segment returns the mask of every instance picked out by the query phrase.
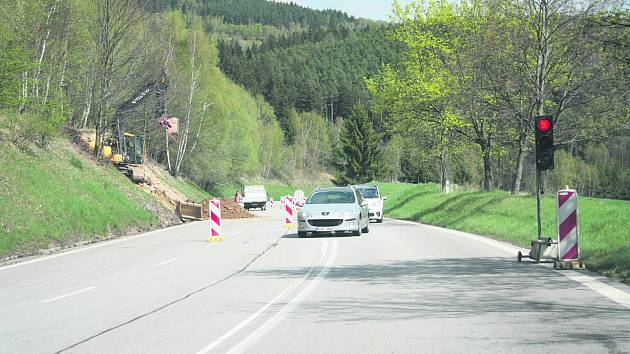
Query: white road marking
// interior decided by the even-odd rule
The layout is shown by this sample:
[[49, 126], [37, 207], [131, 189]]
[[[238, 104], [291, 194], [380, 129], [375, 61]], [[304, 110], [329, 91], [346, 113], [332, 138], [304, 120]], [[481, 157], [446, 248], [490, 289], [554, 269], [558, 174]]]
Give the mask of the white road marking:
[[241, 322], [207, 346], [197, 352], [197, 354], [204, 354], [208, 353], [213, 349], [221, 344], [239, 331], [265, 312], [270, 307], [299, 286], [307, 279], [308, 279], [315, 269], [317, 264], [321, 263], [325, 257], [328, 249], [329, 240], [327, 239], [325, 243], [322, 246], [320, 259], [315, 264], [310, 267], [306, 274], [301, 278], [253, 314]]
[[610, 299], [630, 309], [630, 294], [610, 285], [606, 284], [592, 276], [581, 273], [576, 271], [565, 270], [559, 272], [568, 278], [585, 286]]
[[40, 301], [43, 303], [47, 303], [51, 302], [65, 298], [76, 295], [95, 289], [97, 287], [90, 287], [84, 289], [67, 294], [63, 295], [53, 298], [46, 300]]
[[332, 249], [325, 264], [315, 278], [300, 292], [288, 302], [273, 316], [230, 350], [227, 354], [240, 353], [244, 353], [261, 338], [272, 329], [284, 318], [298, 306], [328, 273], [332, 264], [336, 258], [337, 250], [337, 240], [333, 238], [333, 244]]
[[163, 266], [167, 264], [171, 263], [179, 259], [179, 257], [174, 257], [176, 258], [173, 258], [169, 260], [163, 262], [156, 265], [158, 267]]
[[22, 262], [4, 266], [0, 266], [0, 271], [7, 270], [18, 267], [53, 259], [94, 249], [98, 248], [112, 245], [148, 236], [165, 231], [169, 231], [186, 226], [193, 224], [188, 222], [187, 224], [183, 224], [164, 229], [156, 230], [149, 232], [137, 235], [106, 241], [101, 242], [90, 246], [85, 246], [74, 250], [66, 251], [56, 254], [45, 256], [38, 258]]
[[[621, 284], [617, 284], [618, 288], [607, 284], [597, 279], [595, 275], [586, 274], [579, 271], [563, 270], [558, 272], [562, 275], [604, 296], [609, 299], [621, 304], [630, 309], [630, 287]], [[441, 231], [454, 233], [467, 238], [496, 248], [515, 255], [518, 250], [527, 254], [529, 250], [481, 236], [434, 226], [409, 221], [393, 219], [388, 219], [396, 222], [430, 228]], [[538, 265], [550, 268], [542, 263]], [[619, 289], [624, 287], [624, 290]], [[627, 291], [623, 291], [627, 288]]]
[[503, 242], [481, 236], [463, 232], [461, 231], [449, 229], [436, 226], [423, 224], [404, 220], [388, 219], [400, 223], [407, 224], [411, 225], [428, 228], [443, 232], [453, 233], [464, 237], [493, 247], [501, 250], [507, 253], [514, 254], [515, 258], [517, 252], [529, 251], [529, 250]]

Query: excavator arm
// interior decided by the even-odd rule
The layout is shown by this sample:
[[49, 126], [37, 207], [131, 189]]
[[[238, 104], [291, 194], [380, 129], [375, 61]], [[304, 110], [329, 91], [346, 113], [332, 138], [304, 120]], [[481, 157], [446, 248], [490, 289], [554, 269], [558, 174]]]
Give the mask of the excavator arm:
[[113, 132], [111, 141], [112, 151], [112, 155], [120, 155], [114, 157], [114, 162], [120, 164], [126, 164], [130, 163], [139, 164], [143, 163], [144, 147], [144, 137], [139, 137], [126, 131], [126, 124], [127, 118], [139, 105], [142, 102], [153, 92], [156, 99], [156, 118], [158, 121], [165, 116], [166, 107], [165, 100], [169, 82], [165, 73], [162, 73], [160, 79], [149, 83], [140, 89], [138, 93], [120, 105], [116, 112], [116, 120], [113, 125]]
[[143, 136], [138, 136], [126, 131], [126, 127], [127, 117], [132, 115], [141, 102], [142, 102], [153, 93], [156, 99], [156, 118], [159, 124], [163, 120], [169, 121], [165, 115], [166, 110], [165, 99], [169, 83], [166, 75], [163, 72], [160, 79], [149, 83], [143, 87], [132, 97], [120, 105], [116, 112], [116, 120], [112, 125], [112, 134], [104, 148], [109, 150], [103, 153], [121, 170], [126, 171], [127, 175], [135, 182], [142, 182], [144, 179], [144, 173], [140, 172], [141, 166], [144, 162], [145, 140]]

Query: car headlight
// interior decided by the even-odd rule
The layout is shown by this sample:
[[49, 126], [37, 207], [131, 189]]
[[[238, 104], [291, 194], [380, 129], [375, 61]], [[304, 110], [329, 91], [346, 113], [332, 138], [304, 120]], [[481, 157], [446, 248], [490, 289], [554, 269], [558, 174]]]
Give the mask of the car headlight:
[[311, 213], [310, 213], [306, 211], [302, 211], [298, 212], [298, 220], [301, 221], [305, 221], [310, 218], [312, 217]]
[[346, 212], [342, 214], [343, 219], [347, 221], [357, 220], [356, 219], [357, 217], [355, 213], [351, 212]]

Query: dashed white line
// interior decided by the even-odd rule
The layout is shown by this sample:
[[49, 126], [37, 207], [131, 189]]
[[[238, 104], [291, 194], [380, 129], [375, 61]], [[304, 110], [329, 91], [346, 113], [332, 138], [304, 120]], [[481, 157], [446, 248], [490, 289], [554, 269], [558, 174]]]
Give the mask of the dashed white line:
[[300, 292], [284, 305], [279, 311], [230, 350], [228, 354], [244, 353], [261, 338], [267, 333], [288, 314], [295, 309], [328, 273], [332, 264], [336, 258], [337, 250], [337, 240], [333, 239], [332, 251], [329, 253], [327, 261], [320, 270], [316, 277]]
[[67, 294], [63, 295], [53, 298], [41, 301], [43, 303], [47, 303], [59, 300], [65, 298], [80, 294], [94, 289], [97, 287], [89, 287], [81, 290], [80, 290]]
[[163, 262], [156, 265], [158, 267], [163, 266], [167, 264], [171, 263], [179, 259], [179, 257], [174, 257], [176, 258], [173, 258]]
[[316, 265], [321, 263], [325, 257], [328, 249], [329, 240], [327, 240], [322, 246], [321, 255], [317, 263], [310, 267], [307, 273], [301, 278], [253, 314], [238, 324], [230, 330], [202, 349], [197, 352], [197, 354], [204, 354], [208, 353], [213, 349], [221, 344], [239, 331], [265, 312], [270, 307], [276, 303], [285, 296], [301, 285], [305, 281], [309, 278], [316, 268]]

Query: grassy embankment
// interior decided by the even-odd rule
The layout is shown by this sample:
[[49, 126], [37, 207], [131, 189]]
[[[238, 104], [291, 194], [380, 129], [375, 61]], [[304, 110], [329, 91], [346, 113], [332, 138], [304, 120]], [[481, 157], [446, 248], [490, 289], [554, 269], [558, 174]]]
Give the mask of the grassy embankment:
[[200, 202], [213, 196], [195, 184], [188, 180], [179, 177], [177, 178], [170, 178], [172, 179], [166, 182], [174, 188], [178, 190], [188, 197], [196, 202]]
[[132, 230], [143, 230], [156, 227], [159, 223], [158, 217], [144, 207], [150, 205], [156, 208], [158, 203], [153, 197], [139, 189], [118, 171], [107, 165], [99, 165], [71, 149], [66, 141], [55, 141], [49, 149], [27, 153], [6, 145], [0, 145], [0, 253], [0, 258], [12, 255], [32, 253], [42, 249], [65, 246], [78, 242], [92, 240], [111, 233], [119, 234]]
[[[488, 236], [528, 248], [531, 240], [536, 239], [536, 202], [534, 197], [529, 195], [513, 196], [505, 192], [458, 191], [447, 195], [441, 193], [438, 186], [434, 184], [417, 185], [403, 184], [379, 184], [382, 194], [388, 196], [385, 205], [385, 214], [390, 217], [415, 221]], [[580, 249], [587, 268], [630, 283], [630, 201], [589, 198], [580, 198], [579, 205]], [[543, 228], [543, 235], [557, 238], [556, 224], [555, 195], [542, 198]]]

